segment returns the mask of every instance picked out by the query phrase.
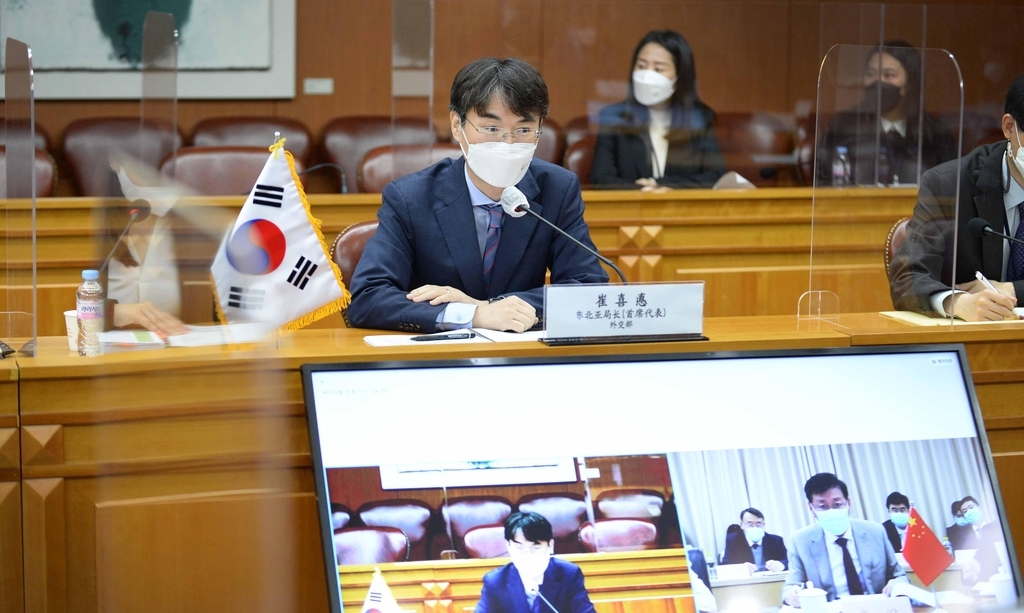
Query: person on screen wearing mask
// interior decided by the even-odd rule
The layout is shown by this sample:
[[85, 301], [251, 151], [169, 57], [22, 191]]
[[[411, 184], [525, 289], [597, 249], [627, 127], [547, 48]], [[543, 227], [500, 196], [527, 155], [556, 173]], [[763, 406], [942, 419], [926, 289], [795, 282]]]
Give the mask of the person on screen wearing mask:
[[482, 58], [462, 68], [454, 79], [450, 97], [451, 134], [463, 149], [464, 158], [443, 160], [424, 170], [393, 181], [384, 188], [376, 233], [368, 242], [349, 285], [353, 297], [346, 313], [350, 326], [428, 332], [474, 327], [522, 333], [535, 326], [543, 315], [543, 287], [549, 271], [551, 284], [604, 283], [609, 279], [596, 258], [532, 216], [511, 217], [499, 205], [504, 189], [514, 186], [529, 201], [531, 210], [593, 249], [584, 211], [579, 180], [572, 172], [533, 157], [549, 104], [547, 85], [534, 67], [521, 59]]
[[[1013, 81], [1006, 95], [1001, 125], [1005, 141], [979, 146], [959, 160], [942, 164], [924, 173], [912, 219], [907, 226], [905, 238], [896, 250], [889, 268], [890, 289], [894, 306], [900, 310], [915, 311], [971, 321], [1017, 319], [1013, 311], [1019, 294], [1024, 292], [1024, 248], [995, 236], [974, 236], [968, 226], [973, 218], [982, 218], [995, 232], [1024, 238], [1024, 224], [1020, 224], [1024, 190], [1024, 137], [1019, 133], [1024, 122], [1024, 75], [1019, 75]], [[995, 286], [993, 291], [975, 277], [979, 271]], [[954, 280], [954, 235], [956, 259]]]
[[588, 596], [582, 571], [575, 564], [553, 557], [553, 533], [551, 523], [539, 513], [511, 513], [504, 523], [504, 530], [511, 562], [486, 574], [483, 578], [483, 589], [474, 613], [593, 613], [595, 609]]
[[999, 570], [1000, 562], [995, 543], [1005, 543], [1000, 525], [997, 521], [983, 522], [982, 508], [974, 497], [967, 496], [960, 501], [960, 511], [963, 527], [959, 533], [957, 542], [953, 544], [954, 550], [976, 550], [975, 555], [964, 570], [963, 575], [965, 584], [972, 585], [978, 581], [986, 581]]
[[885, 42], [867, 57], [864, 72], [864, 93], [862, 101], [856, 106], [835, 115], [828, 124], [817, 149], [819, 185], [829, 185], [832, 179], [833, 163], [838, 147], [847, 147], [852, 183], [860, 185], [874, 185], [917, 184], [919, 173], [956, 157], [952, 131], [935, 116], [920, 111], [922, 81], [921, 56], [908, 42], [894, 40]]
[[897, 491], [889, 494], [886, 500], [886, 507], [889, 513], [889, 519], [882, 523], [894, 552], [901, 553], [906, 537], [906, 533], [909, 520], [910, 501], [906, 496]]
[[740, 513], [740, 531], [727, 536], [725, 552], [721, 564], [746, 564], [751, 572], [764, 571], [778, 572], [788, 569], [787, 551], [782, 537], [765, 532], [765, 516], [756, 508], [747, 508]]
[[966, 524], [960, 511], [961, 500], [955, 500], [951, 505], [951, 513], [954, 519], [954, 523], [946, 528], [946, 536], [949, 541], [952, 548], [957, 550], [957, 543], [960, 536], [959, 534], [963, 529]]
[[881, 524], [850, 518], [850, 500], [847, 485], [831, 473], [818, 473], [806, 481], [804, 489], [810, 511], [815, 517], [818, 523], [797, 531], [790, 537], [789, 570], [782, 593], [784, 603], [794, 607], [800, 606], [798, 593], [810, 582], [814, 587], [826, 590], [828, 602], [849, 595], [883, 594], [890, 595], [894, 582], [908, 582], [905, 574], [898, 562]]
[[727, 170], [712, 126], [716, 115], [697, 95], [693, 53], [684, 37], [673, 30], [657, 30], [648, 33], [637, 45], [630, 66], [631, 73], [626, 101], [603, 108], [599, 115], [599, 130], [590, 178], [591, 185], [620, 189], [635, 188], [650, 190], [680, 187], [711, 187]]

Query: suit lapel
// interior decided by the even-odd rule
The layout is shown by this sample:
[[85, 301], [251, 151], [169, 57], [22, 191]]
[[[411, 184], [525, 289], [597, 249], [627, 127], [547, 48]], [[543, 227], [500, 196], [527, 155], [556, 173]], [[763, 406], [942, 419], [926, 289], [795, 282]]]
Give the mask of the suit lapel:
[[871, 546], [872, 541], [870, 536], [864, 526], [853, 523], [853, 533], [854, 539], [853, 546], [856, 548], [857, 556], [860, 566], [860, 574], [864, 584], [863, 586], [865, 594], [874, 594], [869, 569], [873, 568], [877, 566], [876, 560], [877, 548]]
[[[980, 193], [974, 199], [979, 216], [985, 219], [992, 227], [1004, 233], [1006, 225], [1003, 195], [1002, 165], [1004, 161], [1004, 154], [994, 152], [984, 163], [978, 172], [976, 186]], [[1003, 240], [994, 237], [982, 240], [982, 272], [988, 278], [1002, 280], [1002, 268]]]
[[509, 605], [512, 605], [505, 610], [516, 612], [527, 612], [531, 610], [526, 595], [524, 585], [518, 572], [510, 563], [507, 575], [506, 592], [510, 600]]
[[831, 564], [828, 553], [826, 539], [823, 529], [819, 526], [812, 534], [810, 548], [813, 553], [814, 560], [817, 568], [819, 578], [822, 585], [816, 585], [814, 586], [828, 591], [832, 599], [836, 598], [835, 584], [831, 569]]
[[[536, 229], [538, 223], [537, 219], [530, 215], [514, 218], [506, 214], [503, 219], [500, 239], [494, 265], [488, 297], [497, 296], [505, 292], [511, 279], [524, 255], [530, 238]], [[543, 207], [535, 201], [540, 191], [532, 172], [531, 168], [517, 186], [530, 202], [530, 209], [539, 215], [543, 213]], [[532, 255], [532, 257], [547, 258], [546, 252]]]
[[435, 185], [435, 196], [432, 207], [447, 247], [459, 273], [466, 293], [474, 298], [487, 296], [484, 288], [483, 269], [473, 212], [465, 176], [465, 161], [461, 157], [440, 173]]

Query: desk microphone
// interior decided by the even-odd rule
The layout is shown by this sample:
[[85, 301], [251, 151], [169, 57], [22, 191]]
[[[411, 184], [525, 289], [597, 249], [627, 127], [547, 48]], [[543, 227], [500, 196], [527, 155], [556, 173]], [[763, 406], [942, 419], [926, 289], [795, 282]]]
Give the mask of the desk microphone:
[[127, 233], [135, 222], [144, 220], [149, 217], [151, 211], [151, 207], [148, 201], [141, 199], [137, 199], [130, 203], [128, 208], [129, 216], [129, 221], [113, 246], [99, 270], [101, 274], [107, 267], [112, 256]]
[[[977, 237], [982, 237], [986, 235], [990, 235], [997, 236], [1018, 244], [1024, 245], [1024, 241], [1008, 235], [996, 232], [987, 221], [979, 217], [975, 217], [968, 222], [968, 229], [971, 235]], [[1023, 219], [1020, 223], [1024, 223]]]
[[597, 252], [532, 210], [527, 199], [523, 193], [514, 186], [509, 186], [503, 190], [500, 201], [504, 212], [512, 217], [521, 217], [527, 213], [546, 224], [559, 233], [613, 269], [618, 275], [623, 285], [629, 284], [622, 271], [609, 259], [601, 255]]
[[539, 588], [540, 587], [529, 590], [529, 593], [535, 596], [540, 598], [554, 613], [560, 613], [543, 595], [540, 591]]

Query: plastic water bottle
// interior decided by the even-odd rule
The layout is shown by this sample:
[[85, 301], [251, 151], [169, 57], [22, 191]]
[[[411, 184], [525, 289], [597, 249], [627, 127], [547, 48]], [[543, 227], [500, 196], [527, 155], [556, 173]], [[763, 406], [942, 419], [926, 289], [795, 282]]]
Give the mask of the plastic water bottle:
[[100, 354], [100, 346], [97, 334], [103, 330], [105, 320], [104, 307], [104, 295], [102, 287], [98, 281], [99, 274], [97, 270], [84, 270], [82, 274], [83, 282], [78, 289], [77, 294], [78, 350], [79, 355], [92, 357]]
[[948, 537], [943, 537], [942, 543], [947, 552], [952, 556], [954, 555], [953, 549]]
[[832, 186], [845, 186], [851, 184], [850, 170], [850, 166], [847, 147], [843, 146], [838, 146], [835, 151], [832, 163]]

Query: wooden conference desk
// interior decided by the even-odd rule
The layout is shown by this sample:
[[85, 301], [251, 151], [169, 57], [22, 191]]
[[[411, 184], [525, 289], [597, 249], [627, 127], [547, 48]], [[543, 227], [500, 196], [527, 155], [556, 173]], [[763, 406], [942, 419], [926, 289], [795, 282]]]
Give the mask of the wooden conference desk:
[[[812, 225], [812, 190], [808, 188], [772, 188], [753, 190], [678, 190], [658, 195], [633, 191], [585, 191], [586, 217], [596, 246], [622, 268], [630, 281], [670, 281], [699, 278], [706, 281], [705, 317], [795, 314], [798, 296], [807, 289]], [[882, 255], [886, 235], [895, 221], [911, 213], [916, 197], [916, 188], [851, 188], [822, 190], [815, 214], [815, 266], [827, 267], [821, 290], [844, 286], [845, 310], [875, 311], [891, 308]], [[37, 236], [39, 329], [42, 336], [63, 334], [63, 311], [72, 308], [82, 268], [95, 267], [105, 254], [99, 247], [99, 210], [105, 206], [123, 206], [122, 202], [91, 198], [42, 198], [37, 203]], [[175, 225], [186, 321], [197, 323], [211, 320], [209, 268], [223, 231], [233, 220], [244, 199], [238, 196], [182, 200]], [[322, 221], [325, 238], [331, 242], [342, 229], [356, 222], [374, 219], [380, 204], [380, 194], [310, 195], [313, 212]], [[0, 219], [12, 243], [6, 252], [13, 286], [31, 287], [29, 203], [23, 200], [4, 200], [9, 217]], [[0, 290], [0, 303], [8, 296]]]
[[[710, 318], [704, 323], [709, 342], [549, 348], [538, 343], [375, 348], [363, 344], [361, 330], [304, 330], [283, 339], [278, 350], [187, 349], [105, 356], [89, 360], [69, 355], [64, 337], [40, 339], [40, 357], [17, 360], [7, 387], [0, 387], [0, 411], [13, 405], [13, 390], [17, 388], [22, 443], [20, 488], [8, 486], [0, 507], [0, 579], [23, 572], [25, 611], [323, 611], [326, 595], [299, 371], [302, 363], [322, 361], [361, 361], [547, 355], [608, 355], [828, 347], [870, 344], [966, 342], [1016, 544], [1024, 543], [1024, 408], [1019, 401], [1024, 385], [1024, 328], [1006, 325], [948, 331], [914, 328], [870, 314], [841, 317], [838, 325], [820, 322], [797, 322], [794, 317]], [[20, 610], [19, 582], [4, 581], [0, 610]], [[424, 403], [451, 401], [443, 391]], [[10, 498], [20, 496], [21, 519]]]

